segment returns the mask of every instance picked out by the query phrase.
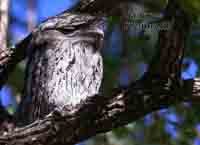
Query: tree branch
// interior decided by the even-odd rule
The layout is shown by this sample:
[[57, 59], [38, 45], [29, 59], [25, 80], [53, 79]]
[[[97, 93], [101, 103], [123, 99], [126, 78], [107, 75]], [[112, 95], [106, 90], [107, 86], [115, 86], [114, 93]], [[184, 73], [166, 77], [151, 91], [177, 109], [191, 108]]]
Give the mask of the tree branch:
[[[0, 137], [0, 145], [33, 145], [46, 145], [46, 144], [50, 145], [65, 144], [72, 145], [93, 136], [98, 133], [105, 132], [117, 127], [121, 126], [136, 120], [142, 117], [147, 114], [159, 109], [166, 108], [170, 106], [181, 102], [190, 100], [195, 102], [200, 101], [199, 97], [200, 87], [200, 78], [193, 80], [188, 80], [184, 82], [184, 87], [179, 90], [168, 90], [165, 85], [167, 84], [161, 84], [159, 80], [151, 79], [153, 80], [148, 82], [146, 81], [140, 80], [136, 82], [126, 89], [114, 90], [114, 94], [110, 96], [96, 96], [88, 97], [88, 99], [74, 107], [73, 112], [67, 112], [64, 107], [63, 110], [55, 111], [46, 117], [42, 120], [35, 121], [35, 122], [23, 128], [19, 128], [12, 132], [10, 132], [6, 135]], [[189, 96], [187, 98], [181, 96]]]

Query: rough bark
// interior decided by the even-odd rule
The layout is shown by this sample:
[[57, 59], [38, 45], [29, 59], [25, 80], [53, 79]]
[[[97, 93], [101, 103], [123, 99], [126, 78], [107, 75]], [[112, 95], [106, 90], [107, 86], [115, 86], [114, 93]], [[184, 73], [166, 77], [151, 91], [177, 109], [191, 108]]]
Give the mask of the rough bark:
[[[8, 34], [8, 22], [9, 16], [8, 18], [9, 4], [9, 0], [4, 0], [6, 1], [0, 1], [0, 46], [1, 58], [0, 63], [1, 61], [0, 69], [0, 73], [5, 70], [5, 67], [2, 65], [8, 63], [9, 58], [10, 54], [10, 51], [7, 46], [8, 45], [7, 42], [8, 38], [7, 40]], [[2, 80], [4, 76], [0, 76], [2, 77], [1, 81]], [[2, 82], [0, 86], [4, 83]]]
[[7, 49], [7, 45], [8, 29], [8, 24], [9, 16], [8, 18], [9, 6], [9, 0], [4, 0], [0, 2], [0, 48], [1, 50], [5, 50]]
[[[47, 116], [43, 120], [39, 120], [30, 125], [23, 128], [16, 129], [15, 131], [11, 132], [4, 136], [0, 136], [0, 145], [43, 145], [47, 144], [50, 145], [65, 144], [72, 145], [93, 136], [98, 133], [105, 132], [117, 127], [121, 126], [134, 121], [153, 111], [168, 107], [174, 104], [189, 100], [196, 102], [200, 100], [199, 97], [200, 88], [199, 83], [200, 83], [200, 79], [192, 80], [185, 81], [182, 89], [174, 91], [175, 90], [167, 90], [165, 84], [161, 85], [160, 82], [160, 78], [156, 81], [150, 82], [145, 82], [142, 80], [138, 81], [134, 84], [128, 88], [119, 90], [115, 90], [113, 96], [96, 96], [88, 97], [84, 103], [79, 104], [74, 108], [72, 112], [66, 113], [66, 110], [62, 110], [61, 112], [54, 112]], [[187, 98], [181, 97], [186, 95], [190, 97]]]
[[149, 72], [148, 70], [149, 75], [156, 75], [162, 78], [168, 79], [169, 78], [175, 80], [180, 80], [181, 76], [182, 60], [184, 56], [184, 52], [186, 40], [190, 27], [191, 24], [189, 16], [183, 11], [175, 1], [170, 0], [165, 10], [164, 22], [167, 29], [161, 29], [159, 32], [159, 39], [157, 45], [157, 51], [154, 58], [153, 58], [151, 64], [150, 62], [150, 67]]

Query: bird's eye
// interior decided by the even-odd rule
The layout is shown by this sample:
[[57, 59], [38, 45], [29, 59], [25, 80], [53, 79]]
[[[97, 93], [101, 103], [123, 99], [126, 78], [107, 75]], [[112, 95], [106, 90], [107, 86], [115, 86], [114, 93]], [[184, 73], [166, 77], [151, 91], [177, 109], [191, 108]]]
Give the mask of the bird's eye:
[[75, 31], [74, 30], [66, 29], [59, 29], [59, 31], [65, 35], [67, 34], [71, 34]]

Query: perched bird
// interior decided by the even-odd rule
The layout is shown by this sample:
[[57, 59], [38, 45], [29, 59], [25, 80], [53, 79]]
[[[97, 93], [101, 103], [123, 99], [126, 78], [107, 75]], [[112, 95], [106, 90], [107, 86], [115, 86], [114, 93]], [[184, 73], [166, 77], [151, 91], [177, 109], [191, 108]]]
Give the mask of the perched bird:
[[20, 58], [24, 58], [25, 47], [28, 55], [28, 60], [26, 72], [25, 84], [22, 101], [18, 113], [18, 122], [22, 122], [22, 125], [30, 123], [45, 116], [55, 109], [61, 109], [64, 107], [70, 110], [89, 96], [92, 96], [99, 93], [103, 77], [103, 63], [100, 49], [102, 48], [104, 36], [104, 31], [106, 28], [106, 21], [104, 17], [101, 17], [110, 13], [122, 0], [113, 0], [109, 1], [101, 0], [81, 0], [78, 4], [69, 10], [50, 18], [43, 22], [27, 37], [17, 46], [18, 50], [14, 53], [20, 52], [19, 53], [23, 52]]
[[65, 12], [65, 13], [50, 18], [38, 26], [30, 35], [30, 41], [28, 51], [28, 61], [26, 73], [26, 81], [24, 89], [24, 96], [23, 101], [19, 110], [19, 119], [24, 121], [24, 123], [30, 123], [45, 116], [55, 109], [61, 109], [66, 106], [69, 110], [88, 97], [99, 93], [99, 89], [103, 78], [103, 63], [100, 51], [103, 43], [104, 33], [105, 25], [106, 27], [105, 19], [101, 17], [84, 14], [75, 14]]

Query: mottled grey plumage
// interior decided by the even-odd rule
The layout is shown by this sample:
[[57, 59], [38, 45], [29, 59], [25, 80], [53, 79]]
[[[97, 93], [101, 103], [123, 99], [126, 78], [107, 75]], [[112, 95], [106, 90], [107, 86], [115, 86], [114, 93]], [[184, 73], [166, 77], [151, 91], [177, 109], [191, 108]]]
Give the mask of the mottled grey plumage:
[[28, 123], [40, 118], [49, 113], [56, 108], [60, 109], [65, 106], [74, 106], [87, 97], [98, 93], [103, 76], [103, 65], [102, 58], [100, 51], [103, 41], [105, 25], [105, 21], [103, 18], [80, 14], [63, 13], [64, 14], [50, 18], [33, 31], [29, 56], [28, 60], [25, 93], [24, 95], [28, 98], [32, 97], [28, 102], [27, 100], [22, 103], [22, 115], [28, 118]]

